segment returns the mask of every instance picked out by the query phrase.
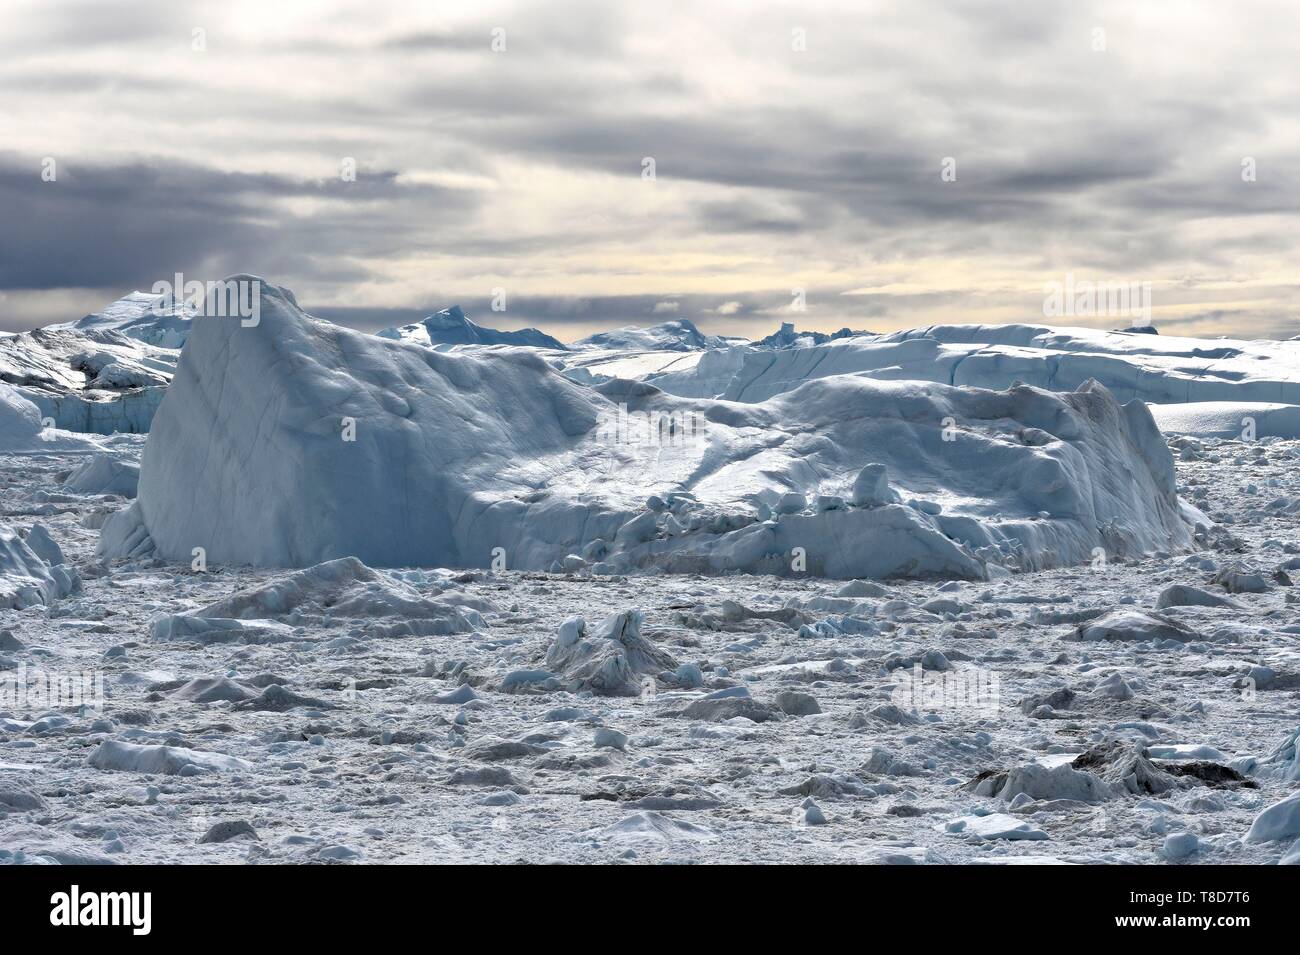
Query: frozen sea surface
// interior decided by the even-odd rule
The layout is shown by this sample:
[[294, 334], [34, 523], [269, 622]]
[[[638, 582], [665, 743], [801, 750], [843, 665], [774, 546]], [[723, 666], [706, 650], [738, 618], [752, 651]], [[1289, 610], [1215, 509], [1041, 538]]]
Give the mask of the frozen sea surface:
[[[27, 674], [27, 690], [0, 703], [0, 860], [11, 862], [627, 862], [1277, 863], [1300, 835], [1291, 803], [1271, 811], [1247, 841], [1257, 816], [1298, 791], [1295, 733], [1300, 720], [1300, 616], [1288, 575], [1300, 562], [1298, 444], [1172, 438], [1179, 490], [1222, 526], [1202, 551], [1018, 574], [995, 582], [845, 582], [805, 577], [388, 571], [342, 566], [289, 579], [283, 572], [94, 557], [99, 523], [125, 499], [63, 485], [85, 455], [53, 453], [0, 456], [1, 520], [50, 558], [39, 524], [80, 580], [80, 590], [46, 605], [0, 610], [0, 671]], [[102, 677], [103, 707], [55, 705], [35, 694], [42, 674]], [[1115, 639], [1079, 639], [1103, 628]]]

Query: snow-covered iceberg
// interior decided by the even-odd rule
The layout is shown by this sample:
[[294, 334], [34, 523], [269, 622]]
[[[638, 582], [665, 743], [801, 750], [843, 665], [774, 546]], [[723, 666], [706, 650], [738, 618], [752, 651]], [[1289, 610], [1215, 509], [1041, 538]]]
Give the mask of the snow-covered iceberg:
[[875, 333], [864, 331], [856, 331], [845, 327], [833, 333], [825, 333], [813, 330], [798, 331], [793, 323], [782, 323], [778, 331], [754, 342], [753, 346], [758, 348], [781, 349], [811, 347], [832, 341], [861, 336], [874, 337]]
[[40, 412], [36, 405], [15, 388], [0, 381], [0, 451], [27, 447], [38, 441], [43, 428]]
[[110, 330], [147, 344], [166, 349], [181, 349], [186, 341], [196, 309], [190, 304], [173, 302], [164, 294], [135, 291], [114, 302], [99, 312], [87, 315], [74, 323], [50, 327], [54, 329], [74, 329], [85, 332]]
[[1173, 462], [1145, 404], [1121, 405], [1099, 385], [1060, 395], [1024, 386], [1002, 392], [849, 376], [819, 379], [760, 404], [677, 398], [642, 383], [616, 379], [592, 388], [569, 381], [531, 350], [503, 348], [449, 354], [351, 331], [304, 315], [290, 292], [262, 283], [261, 323], [251, 328], [223, 318], [198, 318], [143, 453], [137, 502], [104, 524], [100, 553], [188, 561], [199, 547], [210, 562], [299, 567], [351, 555], [372, 566], [504, 566], [516, 569], [745, 571], [842, 577], [911, 575], [985, 578], [1000, 568], [1027, 569], [1084, 561], [1099, 547], [1112, 556], [1189, 548], [1197, 515], [1175, 497]]
[[527, 328], [515, 331], [503, 331], [478, 325], [467, 318], [459, 306], [452, 306], [427, 317], [418, 322], [379, 331], [378, 336], [432, 347], [464, 345], [511, 345], [563, 351], [566, 347], [557, 340], [535, 328]]
[[81, 581], [75, 570], [61, 565], [51, 565], [34, 551], [22, 537], [8, 525], [0, 523], [0, 609], [23, 608], [34, 605], [49, 604], [80, 589]]
[[154, 639], [184, 639], [207, 643], [263, 636], [267, 631], [282, 638], [290, 626], [320, 625], [331, 620], [357, 621], [358, 629], [371, 635], [395, 636], [467, 633], [485, 622], [474, 607], [460, 606], [454, 596], [447, 601], [428, 599], [401, 581], [371, 569], [355, 558], [340, 558], [286, 575], [261, 586], [247, 589], [195, 611], [161, 616], [153, 621], [151, 632]]
[[732, 400], [758, 402], [792, 389], [811, 379], [844, 374], [864, 374], [875, 378], [921, 380], [988, 388], [1005, 388], [1017, 381], [1057, 391], [1071, 391], [1092, 379], [1104, 384], [1121, 402], [1136, 398], [1160, 404], [1212, 401], [1240, 401], [1300, 404], [1300, 342], [1213, 340], [1032, 325], [945, 325], [920, 328], [877, 337], [849, 338], [807, 348], [770, 351], [753, 350], [722, 396]]
[[1270, 402], [1209, 401], [1178, 404], [1151, 404], [1151, 411], [1162, 432], [1198, 437], [1241, 438], [1248, 440], [1252, 438], [1277, 437], [1289, 440], [1300, 439], [1300, 406]]
[[82, 325], [49, 326], [0, 338], [0, 380], [15, 386], [22, 395], [37, 406], [41, 417], [52, 419], [59, 429], [101, 434], [145, 432], [169, 382], [177, 360], [177, 351], [130, 336], [111, 323]]
[[722, 347], [732, 344], [736, 340], [704, 334], [688, 319], [678, 319], [648, 327], [628, 326], [606, 332], [601, 332], [573, 342], [569, 347], [574, 350], [661, 351], [686, 351]]
[[71, 452], [80, 453], [99, 450], [102, 442], [110, 440], [75, 434], [52, 426], [46, 427], [47, 422], [37, 404], [25, 395], [23, 390], [0, 381], [0, 453], [39, 454]]

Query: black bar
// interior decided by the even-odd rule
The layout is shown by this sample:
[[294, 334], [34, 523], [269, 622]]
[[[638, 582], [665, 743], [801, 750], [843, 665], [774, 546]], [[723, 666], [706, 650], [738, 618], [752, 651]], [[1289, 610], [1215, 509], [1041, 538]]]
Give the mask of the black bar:
[[[0, 867], [0, 928], [8, 942], [78, 933], [80, 942], [97, 936], [128, 944], [244, 937], [337, 944], [400, 932], [449, 926], [475, 910], [489, 936], [541, 918], [530, 931], [568, 931], [589, 919], [627, 919], [653, 932], [647, 920], [676, 935], [683, 915], [723, 937], [763, 936], [775, 926], [798, 930], [864, 920], [876, 929], [893, 925], [922, 936], [988, 938], [990, 929], [1065, 931], [1064, 937], [1090, 938], [1100, 931], [1174, 940], [1197, 934], [1227, 940], [1243, 930], [1287, 928], [1294, 919], [1295, 875], [1280, 867], [1202, 867], [938, 866], [786, 868], [733, 872], [722, 881], [716, 871], [678, 867], [617, 877], [577, 871], [544, 874], [530, 868], [419, 872], [407, 867], [330, 866], [284, 867]], [[91, 892], [150, 892], [148, 935], [136, 934], [132, 926], [52, 926], [53, 894], [68, 893], [75, 884], [83, 902]], [[658, 902], [638, 912], [629, 891], [651, 892]]]

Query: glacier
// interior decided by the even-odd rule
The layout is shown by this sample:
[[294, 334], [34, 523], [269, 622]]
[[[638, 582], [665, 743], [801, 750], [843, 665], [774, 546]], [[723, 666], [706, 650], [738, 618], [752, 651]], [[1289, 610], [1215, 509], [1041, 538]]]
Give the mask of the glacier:
[[[197, 552], [212, 562], [298, 568], [349, 556], [375, 567], [425, 566], [721, 573], [738, 571], [837, 577], [948, 576], [976, 579], [1094, 559], [1190, 549], [1206, 520], [1175, 496], [1173, 461], [1144, 403], [1121, 404], [1095, 382], [1063, 395], [1024, 385], [1001, 391], [849, 376], [816, 379], [757, 404], [670, 395], [647, 383], [615, 377], [592, 388], [570, 381], [531, 349], [495, 348], [449, 353], [352, 331], [307, 316], [289, 291], [262, 282], [262, 321], [253, 328], [222, 318], [197, 318], [143, 450], [137, 500], [104, 523], [100, 554], [189, 561]], [[854, 504], [854, 488], [863, 469], [883, 467], [896, 498]]]

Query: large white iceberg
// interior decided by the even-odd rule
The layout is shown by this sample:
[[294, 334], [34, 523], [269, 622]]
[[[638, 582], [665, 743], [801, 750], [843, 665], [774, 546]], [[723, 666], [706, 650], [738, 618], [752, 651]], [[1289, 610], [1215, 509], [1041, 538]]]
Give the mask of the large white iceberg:
[[[1144, 404], [1121, 405], [1095, 384], [1066, 395], [1021, 386], [1004, 392], [844, 376], [810, 381], [797, 390], [757, 404], [673, 397], [643, 383], [615, 379], [592, 389], [564, 378], [531, 350], [504, 348], [449, 354], [366, 335], [308, 317], [289, 293], [263, 282], [260, 324], [250, 328], [221, 317], [197, 319], [143, 453], [137, 501], [103, 527], [101, 554], [189, 561], [199, 547], [210, 562], [297, 567], [352, 555], [373, 566], [502, 566], [527, 569], [745, 571], [844, 577], [897, 575], [987, 577], [993, 567], [1029, 569], [1087, 560], [1098, 547], [1113, 556], [1192, 546], [1196, 515], [1175, 497], [1173, 462]], [[873, 487], [887, 479], [891, 494], [854, 502], [855, 483], [870, 464]]]
[[1240, 401], [1300, 404], [1300, 342], [1270, 341], [1207, 340], [1078, 328], [1014, 325], [935, 325], [882, 336], [849, 338], [807, 348], [780, 350], [748, 350], [744, 365], [721, 395], [732, 400], [755, 402], [792, 389], [810, 379], [854, 373], [885, 379], [923, 380], [978, 387], [1004, 388], [1017, 381], [1057, 391], [1072, 391], [1090, 379], [1101, 382], [1122, 402], [1135, 398], [1160, 404], [1215, 401]]

